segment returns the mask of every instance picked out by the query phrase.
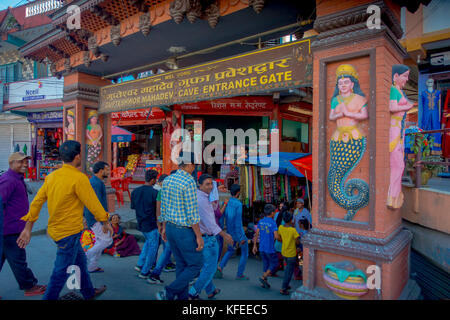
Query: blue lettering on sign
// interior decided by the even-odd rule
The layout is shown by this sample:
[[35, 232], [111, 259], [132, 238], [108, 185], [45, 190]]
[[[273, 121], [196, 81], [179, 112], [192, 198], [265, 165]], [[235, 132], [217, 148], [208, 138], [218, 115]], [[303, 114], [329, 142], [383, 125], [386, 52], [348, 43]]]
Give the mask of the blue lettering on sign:
[[45, 95], [39, 95], [35, 96], [27, 96], [22, 98], [23, 102], [24, 101], [38, 100], [45, 99]]
[[34, 89], [36, 90], [26, 90], [26, 96], [38, 95], [39, 93], [39, 89]]

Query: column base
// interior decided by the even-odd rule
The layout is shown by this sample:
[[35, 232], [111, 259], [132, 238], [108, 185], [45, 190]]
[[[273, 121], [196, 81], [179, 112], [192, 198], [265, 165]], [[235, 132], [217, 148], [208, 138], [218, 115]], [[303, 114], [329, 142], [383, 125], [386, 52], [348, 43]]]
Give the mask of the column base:
[[[296, 291], [291, 294], [291, 300], [346, 300], [334, 294], [328, 290], [323, 288], [317, 287], [311, 290], [304, 286], [300, 286]], [[421, 290], [416, 281], [411, 279], [409, 279], [398, 300], [422, 300]]]

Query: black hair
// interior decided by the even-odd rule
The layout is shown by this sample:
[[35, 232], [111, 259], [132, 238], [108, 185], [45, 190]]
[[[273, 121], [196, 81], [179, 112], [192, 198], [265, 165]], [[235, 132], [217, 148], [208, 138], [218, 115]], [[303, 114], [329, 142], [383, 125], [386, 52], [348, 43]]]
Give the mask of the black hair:
[[270, 204], [266, 204], [264, 208], [264, 215], [267, 216], [268, 216], [273, 213], [276, 209], [276, 207], [274, 205]]
[[208, 179], [213, 179], [213, 177], [211, 175], [207, 174], [203, 174], [199, 177], [198, 182], [201, 185], [203, 185], [204, 181]]
[[64, 142], [59, 148], [59, 153], [61, 158], [63, 162], [68, 163], [70, 163], [74, 161], [75, 157], [81, 153], [81, 145], [78, 141], [72, 140], [71, 140]]
[[283, 220], [283, 217], [284, 213], [289, 212], [289, 207], [285, 204], [287, 203], [283, 203], [283, 206], [281, 210], [279, 211], [276, 221], [277, 226], [280, 226]]
[[156, 170], [147, 170], [145, 173], [145, 182], [147, 182], [147, 183], [154, 179], [157, 179], [158, 173]]
[[119, 220], [120, 222], [121, 218], [119, 214], [112, 214], [114, 215], [110, 216], [110, 221], [112, 221], [113, 217], [116, 216], [120, 219]]
[[101, 170], [105, 169], [105, 167], [109, 167], [109, 164], [103, 161], [99, 161], [95, 163], [93, 167], [93, 173], [96, 174]]
[[170, 175], [171, 175], [177, 172], [176, 168], [174, 171], [173, 169], [170, 173]]
[[184, 152], [182, 151], [179, 155], [178, 162], [180, 167], [190, 164], [195, 164], [195, 157], [193, 152]]
[[236, 184], [232, 184], [234, 185], [231, 185], [230, 190], [230, 192], [232, 196], [236, 196], [239, 191], [240, 193], [240, 185]]
[[[285, 223], [287, 223], [291, 222], [293, 218], [293, 214], [289, 211], [285, 211], [283, 214], [283, 219]], [[281, 216], [281, 213], [280, 214]]]
[[304, 230], [309, 230], [310, 228], [310, 224], [308, 220], [306, 219], [300, 219], [299, 222], [299, 226], [300, 224], [302, 225]]
[[158, 178], [158, 182], [160, 182], [164, 181], [164, 179], [169, 175], [165, 174], [160, 174], [162, 175]]

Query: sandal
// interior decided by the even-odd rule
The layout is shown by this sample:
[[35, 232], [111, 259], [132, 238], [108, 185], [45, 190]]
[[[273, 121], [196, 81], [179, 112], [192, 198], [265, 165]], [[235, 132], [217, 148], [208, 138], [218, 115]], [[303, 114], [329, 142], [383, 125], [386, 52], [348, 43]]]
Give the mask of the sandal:
[[104, 271], [105, 270], [99, 267], [93, 271], [89, 271], [89, 273], [103, 273]]
[[261, 281], [262, 287], [267, 289], [270, 288], [270, 284], [268, 283], [267, 279], [261, 278], [259, 278], [260, 283]]
[[280, 292], [282, 295], [289, 295], [289, 293], [288, 289], [281, 289]]
[[214, 292], [212, 294], [208, 295], [208, 299], [213, 299], [216, 295], [220, 293], [222, 291], [218, 288], [216, 288]]

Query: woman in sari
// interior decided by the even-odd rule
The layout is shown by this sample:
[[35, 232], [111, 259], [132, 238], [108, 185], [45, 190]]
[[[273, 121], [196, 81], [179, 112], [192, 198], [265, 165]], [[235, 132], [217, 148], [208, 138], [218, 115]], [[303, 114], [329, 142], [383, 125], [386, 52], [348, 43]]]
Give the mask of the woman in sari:
[[406, 111], [410, 110], [414, 105], [405, 96], [402, 90], [409, 78], [409, 68], [405, 65], [394, 65], [392, 68], [392, 77], [393, 85], [391, 85], [389, 106], [391, 114], [391, 123], [389, 135], [390, 167], [390, 182], [387, 201], [387, 206], [392, 209], [396, 209], [401, 207], [403, 203], [403, 194], [401, 190], [402, 186], [402, 176], [405, 165], [404, 160], [404, 127], [406, 115]]
[[126, 233], [123, 228], [120, 224], [120, 217], [118, 214], [114, 214], [110, 219], [111, 225], [114, 231], [113, 238], [113, 244], [103, 251], [115, 257], [124, 257], [136, 255], [140, 255], [141, 251], [134, 236]]

